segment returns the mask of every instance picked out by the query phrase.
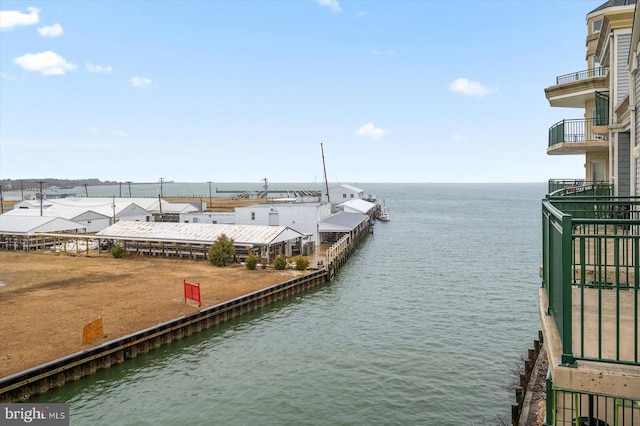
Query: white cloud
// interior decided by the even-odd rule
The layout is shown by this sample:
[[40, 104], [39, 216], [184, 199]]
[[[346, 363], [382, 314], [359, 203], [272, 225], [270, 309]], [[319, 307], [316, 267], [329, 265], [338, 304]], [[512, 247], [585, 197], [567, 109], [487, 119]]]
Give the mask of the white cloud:
[[90, 63], [85, 63], [86, 67], [89, 72], [98, 73], [102, 73], [106, 74], [111, 72], [113, 67], [109, 66], [104, 66], [94, 65]]
[[26, 54], [20, 57], [14, 59], [14, 63], [20, 66], [27, 71], [39, 72], [43, 75], [63, 75], [68, 71], [72, 71], [76, 69], [77, 65], [66, 61], [63, 57], [51, 51], [41, 52], [43, 53], [31, 54]]
[[111, 132], [112, 136], [122, 137], [127, 137], [128, 135], [123, 131], [116, 129], [111, 130]]
[[381, 138], [389, 134], [389, 132], [384, 130], [380, 128], [375, 127], [374, 124], [371, 122], [362, 126], [354, 132], [359, 136], [371, 137], [377, 139]]
[[147, 78], [141, 77], [132, 77], [131, 80], [132, 85], [137, 88], [144, 88], [150, 85], [152, 81], [152, 80]]
[[380, 51], [378, 50], [373, 50], [370, 52], [374, 55], [379, 56], [388, 55], [392, 56], [396, 54], [395, 51], [391, 50]]
[[322, 5], [320, 6], [328, 7], [332, 12], [336, 13], [341, 11], [341, 7], [338, 0], [316, 0], [318, 4]]
[[475, 96], [482, 97], [490, 93], [491, 91], [478, 82], [470, 81], [465, 78], [458, 78], [451, 83], [449, 87], [451, 91], [468, 96]]
[[56, 37], [62, 35], [64, 31], [61, 25], [56, 23], [55, 25], [41, 27], [37, 29], [39, 33], [42, 37]]
[[19, 11], [15, 10], [7, 11], [0, 11], [0, 30], [10, 30], [18, 26], [31, 25], [39, 23], [39, 15], [40, 9], [33, 7], [26, 8], [30, 13], [23, 13]]

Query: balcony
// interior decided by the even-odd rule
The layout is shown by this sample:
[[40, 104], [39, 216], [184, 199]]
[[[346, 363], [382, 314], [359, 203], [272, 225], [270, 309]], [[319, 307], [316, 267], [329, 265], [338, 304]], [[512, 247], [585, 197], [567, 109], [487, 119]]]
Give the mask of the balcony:
[[640, 424], [640, 197], [619, 197], [588, 195], [588, 191], [571, 191], [572, 185], [566, 185], [542, 201], [542, 286], [539, 291], [539, 308], [549, 366], [547, 385], [546, 425], [590, 424], [582, 423], [580, 419], [600, 419], [603, 423], [592, 422], [591, 424], [625, 425]]
[[578, 195], [583, 196], [613, 196], [613, 185], [605, 181], [601, 182], [591, 181], [587, 181], [584, 179], [550, 179], [548, 183], [548, 193], [552, 196]]
[[563, 107], [584, 108], [587, 101], [592, 99], [596, 91], [607, 91], [609, 88], [608, 67], [598, 67], [591, 69], [572, 73], [556, 77], [556, 84], [545, 89], [545, 94], [551, 106], [556, 107]]
[[570, 155], [583, 154], [594, 151], [608, 151], [608, 131], [604, 134], [600, 133], [603, 126], [596, 126], [598, 119], [589, 118], [587, 119], [570, 119], [562, 120], [552, 126], [549, 130], [549, 134], [547, 154], [552, 155]]

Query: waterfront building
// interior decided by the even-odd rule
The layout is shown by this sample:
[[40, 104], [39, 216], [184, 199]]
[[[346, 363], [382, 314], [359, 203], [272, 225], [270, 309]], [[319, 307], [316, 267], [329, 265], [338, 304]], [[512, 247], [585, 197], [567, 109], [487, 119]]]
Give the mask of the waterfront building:
[[365, 195], [364, 189], [359, 188], [352, 185], [346, 184], [342, 184], [333, 187], [329, 189], [329, 195], [331, 204], [339, 204], [349, 200], [356, 199], [363, 199]]
[[548, 155], [585, 155], [585, 175], [576, 178], [550, 180], [549, 193], [542, 203], [542, 285], [539, 292], [539, 309], [549, 368], [547, 374], [545, 425], [640, 425], [640, 194], [638, 182], [638, 95], [640, 88], [637, 66], [639, 31], [639, 12], [634, 0], [610, 0], [587, 14], [587, 70], [562, 75], [556, 78], [556, 84], [544, 89], [551, 106], [579, 108], [583, 118], [561, 120], [549, 129]]
[[310, 243], [305, 235], [290, 228], [283, 226], [234, 225], [187, 223], [147, 222], [133, 222], [121, 221], [97, 233], [97, 237], [116, 241], [128, 251], [146, 255], [183, 257], [205, 259], [211, 245], [223, 234], [234, 241], [237, 260], [243, 261], [251, 252], [270, 264], [277, 255], [281, 254], [290, 257], [302, 254], [305, 245]]
[[334, 242], [338, 241], [343, 237], [348, 235], [352, 241], [357, 240], [361, 234], [369, 229], [369, 224], [370, 218], [366, 215], [360, 213], [338, 212], [322, 220], [318, 225], [318, 229], [321, 242]]
[[35, 216], [18, 216], [0, 215], [0, 234], [22, 235], [33, 236], [43, 232], [49, 233], [56, 232], [64, 232], [69, 233], [82, 232], [86, 232], [86, 226], [78, 223], [57, 217]]
[[376, 203], [369, 202], [362, 199], [355, 200], [351, 200], [340, 204], [337, 206], [342, 209], [342, 211], [353, 213], [360, 213], [368, 215], [371, 219], [375, 219], [376, 211], [379, 207]]
[[314, 244], [320, 246], [320, 238], [318, 230], [318, 224], [323, 220], [331, 215], [331, 206], [326, 203], [297, 203], [275, 204], [256, 204], [251, 206], [235, 208], [236, 224], [243, 225], [253, 225], [286, 226], [306, 235], [309, 235]]

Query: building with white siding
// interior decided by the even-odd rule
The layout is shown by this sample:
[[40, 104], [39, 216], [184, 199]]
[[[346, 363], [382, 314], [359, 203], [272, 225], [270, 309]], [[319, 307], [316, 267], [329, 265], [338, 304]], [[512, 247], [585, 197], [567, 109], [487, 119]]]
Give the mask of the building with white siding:
[[14, 215], [59, 217], [86, 225], [88, 232], [96, 232], [105, 228], [116, 222], [125, 221], [145, 222], [156, 221], [178, 222], [180, 214], [199, 211], [197, 207], [189, 203], [174, 203], [154, 198], [127, 198], [105, 197], [66, 197], [68, 198], [41, 200], [27, 200], [19, 202], [7, 214]]
[[365, 193], [363, 189], [347, 184], [343, 184], [329, 188], [329, 195], [331, 204], [339, 204], [350, 200], [357, 199], [361, 199], [365, 197]]

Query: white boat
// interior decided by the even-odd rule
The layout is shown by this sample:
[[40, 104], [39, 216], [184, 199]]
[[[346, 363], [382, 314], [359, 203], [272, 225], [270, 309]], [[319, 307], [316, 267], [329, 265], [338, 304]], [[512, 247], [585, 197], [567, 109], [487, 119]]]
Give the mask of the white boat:
[[385, 207], [384, 206], [378, 215], [377, 219], [380, 221], [390, 221], [390, 215], [389, 210]]

